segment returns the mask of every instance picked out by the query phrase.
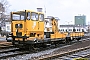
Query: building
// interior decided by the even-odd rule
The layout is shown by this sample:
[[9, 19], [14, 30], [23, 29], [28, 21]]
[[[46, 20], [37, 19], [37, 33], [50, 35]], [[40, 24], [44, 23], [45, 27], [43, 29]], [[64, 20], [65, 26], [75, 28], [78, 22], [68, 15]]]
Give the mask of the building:
[[88, 32], [88, 25], [85, 25], [85, 27], [76, 25], [60, 25], [59, 28], [60, 32], [73, 32], [74, 28], [75, 30], [75, 32], [80, 32], [85, 31], [83, 32]]
[[85, 26], [86, 24], [86, 16], [84, 15], [80, 15], [82, 16], [75, 16], [75, 25], [80, 25]]

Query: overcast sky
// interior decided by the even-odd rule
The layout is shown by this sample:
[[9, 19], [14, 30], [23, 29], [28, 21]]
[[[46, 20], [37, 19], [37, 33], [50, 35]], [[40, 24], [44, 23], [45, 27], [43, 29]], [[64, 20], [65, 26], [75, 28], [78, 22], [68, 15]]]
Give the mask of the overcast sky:
[[90, 23], [90, 0], [7, 0], [11, 6], [9, 7], [10, 11], [15, 11], [27, 9], [30, 10], [35, 10], [35, 12], [37, 7], [42, 7], [44, 12], [46, 7], [46, 15], [49, 16], [53, 16], [61, 18], [60, 19], [60, 24], [69, 24], [66, 22], [70, 22], [70, 24], [74, 24], [74, 16], [76, 16], [80, 14], [82, 15], [86, 15], [86, 23], [88, 24], [89, 21]]

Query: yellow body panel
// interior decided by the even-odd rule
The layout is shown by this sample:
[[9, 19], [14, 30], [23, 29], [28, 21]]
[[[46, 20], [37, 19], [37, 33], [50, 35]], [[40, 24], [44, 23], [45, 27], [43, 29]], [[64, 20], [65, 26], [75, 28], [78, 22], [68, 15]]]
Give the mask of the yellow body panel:
[[18, 31], [21, 32], [22, 32], [22, 36], [24, 36], [25, 32], [24, 29], [25, 25], [23, 24], [26, 22], [22, 21], [12, 21], [12, 25], [11, 26], [13, 27], [12, 30], [14, 36], [16, 36], [16, 33], [17, 29], [15, 27], [16, 24], [22, 24], [23, 26], [23, 28], [19, 28]]
[[57, 22], [54, 18], [52, 21], [52, 31], [55, 32], [59, 32], [58, 29], [58, 20]]
[[43, 31], [44, 33], [44, 22], [41, 22], [40, 20], [39, 25], [39, 31]]
[[51, 39], [54, 38], [60, 38], [64, 39], [66, 36], [66, 34], [56, 32], [55, 34], [51, 34]]
[[69, 36], [75, 37], [80, 36], [84, 36], [84, 32], [73, 32], [69, 34], [71, 35]]
[[[44, 22], [34, 21], [26, 21], [27, 25], [26, 24], [27, 28], [27, 31], [26, 35], [29, 36], [31, 32], [32, 33], [36, 33], [35, 37], [33, 38], [39, 38], [37, 39], [44, 38]], [[39, 34], [39, 36], [36, 35]], [[32, 38], [32, 37], [31, 36], [31, 38]], [[30, 40], [31, 40], [31, 39], [30, 38]]]
[[66, 38], [67, 33], [60, 33], [58, 29], [58, 20], [54, 19], [52, 19], [52, 30], [54, 33], [55, 34], [51, 34], [51, 39], [55, 38], [59, 38], [64, 39]]
[[63, 34], [68, 35], [68, 33], [67, 32], [63, 32]]
[[19, 41], [17, 40], [21, 41], [24, 39], [22, 38], [15, 38], [15, 40], [16, 40]]
[[27, 31], [38, 31], [38, 26], [39, 28], [38, 24], [38, 21], [33, 21], [29, 20], [31, 21], [26, 20], [26, 23]]

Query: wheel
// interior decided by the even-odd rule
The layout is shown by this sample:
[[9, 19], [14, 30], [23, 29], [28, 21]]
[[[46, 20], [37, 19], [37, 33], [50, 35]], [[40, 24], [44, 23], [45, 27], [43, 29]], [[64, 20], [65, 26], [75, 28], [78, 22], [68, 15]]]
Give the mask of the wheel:
[[78, 40], [76, 41], [78, 41], [82, 38], [80, 37], [76, 39]]
[[15, 44], [15, 38], [13, 38], [12, 43], [14, 46]]
[[70, 37], [66, 37], [65, 42], [66, 44], [70, 43], [71, 39]]

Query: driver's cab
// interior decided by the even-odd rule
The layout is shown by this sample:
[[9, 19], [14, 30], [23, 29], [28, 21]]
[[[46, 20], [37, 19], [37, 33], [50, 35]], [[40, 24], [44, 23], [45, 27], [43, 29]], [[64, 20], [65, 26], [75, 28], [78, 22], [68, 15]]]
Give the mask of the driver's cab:
[[29, 10], [26, 10], [24, 11], [11, 12], [11, 27], [12, 29], [11, 30], [13, 34], [13, 36], [15, 36], [20, 37], [25, 35], [29, 37], [36, 37], [40, 35], [40, 37], [41, 35], [43, 39], [43, 35], [41, 34], [44, 34], [44, 14], [41, 12], [37, 12]]

